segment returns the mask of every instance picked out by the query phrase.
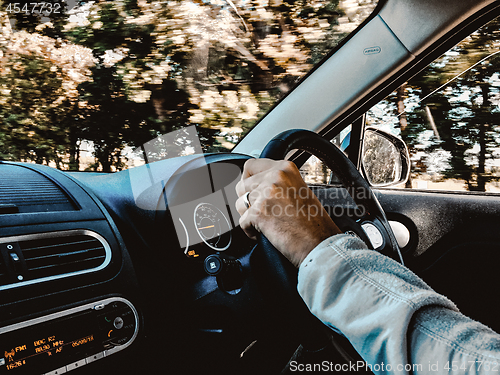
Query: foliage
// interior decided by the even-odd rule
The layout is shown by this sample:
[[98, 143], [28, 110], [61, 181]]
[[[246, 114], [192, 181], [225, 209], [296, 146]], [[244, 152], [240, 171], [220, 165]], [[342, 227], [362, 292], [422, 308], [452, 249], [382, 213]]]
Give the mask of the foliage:
[[[159, 135], [193, 124], [197, 126], [204, 151], [229, 150], [254, 123], [344, 36], [363, 20], [375, 6], [374, 2], [365, 0], [346, 10], [335, 0], [258, 0], [246, 1], [216, 0], [209, 2], [198, 0], [174, 0], [166, 2], [154, 0], [117, 0], [92, 2], [80, 1], [76, 9], [65, 8], [63, 15], [53, 18], [51, 23], [43, 24], [37, 15], [16, 14], [16, 28], [24, 31], [6, 35], [0, 45], [10, 56], [1, 60], [2, 80], [6, 88], [0, 95], [2, 103], [0, 134], [4, 149], [13, 152], [19, 147], [18, 154], [4, 152], [4, 158], [54, 162], [61, 168], [79, 169], [87, 163], [79, 160], [81, 144], [86, 144], [92, 151], [96, 161], [89, 168], [106, 171], [127, 167], [122, 151], [127, 147], [136, 147]], [[44, 74], [22, 77], [25, 81], [36, 80], [38, 86], [54, 88], [47, 100], [35, 101], [36, 92], [12, 76], [12, 70], [5, 69], [9, 64], [26, 63], [29, 56], [40, 65], [39, 73], [56, 69], [59, 81]], [[45, 128], [47, 120], [37, 115], [50, 110], [58, 114], [57, 123], [49, 126], [58, 136], [35, 130], [40, 142], [17, 144], [18, 138], [8, 132], [13, 128], [21, 128], [29, 118], [34, 127]], [[9, 100], [7, 92], [9, 85], [16, 85], [20, 97], [32, 97], [31, 108], [18, 105], [20, 113], [14, 122], [8, 114], [15, 99]], [[66, 50], [78, 47], [78, 58], [57, 58], [54, 51]], [[17, 48], [19, 35], [23, 35], [29, 47]], [[49, 138], [42, 147], [43, 134]], [[66, 98], [56, 100], [55, 95]]]
[[20, 56], [15, 59], [8, 59], [3, 69], [8, 70], [10, 74], [0, 76], [0, 86], [4, 94], [1, 101], [0, 114], [2, 121], [3, 129], [0, 140], [0, 157], [19, 160], [31, 160], [39, 163], [53, 161], [60, 165], [62, 159], [68, 146], [68, 135], [70, 122], [65, 121], [66, 111], [70, 112], [72, 103], [65, 97], [61, 69], [38, 57], [34, 54]]
[[72, 135], [75, 131], [78, 101], [77, 85], [87, 79], [88, 66], [92, 64], [86, 51], [81, 47], [59, 42], [53, 38], [25, 32], [9, 33], [8, 20], [3, 18], [3, 30], [0, 44], [0, 157], [12, 160], [23, 160], [44, 163], [54, 162], [59, 168], [75, 157], [75, 144], [72, 140]]

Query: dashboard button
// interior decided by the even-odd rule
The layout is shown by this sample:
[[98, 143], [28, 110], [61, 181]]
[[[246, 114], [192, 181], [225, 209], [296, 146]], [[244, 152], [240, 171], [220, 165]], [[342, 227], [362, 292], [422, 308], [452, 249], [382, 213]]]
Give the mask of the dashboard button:
[[46, 375], [58, 375], [66, 373], [67, 371], [66, 367], [61, 367], [61, 368], [51, 371], [45, 374]]
[[366, 223], [361, 224], [362, 227], [369, 239], [374, 249], [376, 250], [382, 247], [384, 243], [384, 240], [380, 231], [375, 225], [369, 222], [364, 222]]
[[115, 345], [111, 342], [107, 342], [103, 343], [103, 348], [107, 350], [110, 349], [112, 349]]
[[205, 259], [204, 266], [206, 272], [210, 275], [214, 276], [220, 273], [222, 269], [223, 265], [221, 258], [216, 255], [210, 255]]
[[120, 317], [116, 317], [114, 320], [113, 324], [116, 329], [120, 329], [123, 328], [124, 324], [124, 322], [122, 318]]
[[78, 361], [73, 363], [66, 366], [67, 371], [71, 371], [72, 370], [83, 366], [86, 365], [86, 360], [84, 359]]
[[88, 364], [98, 360], [104, 358], [104, 352], [101, 352], [86, 358], [86, 363]]

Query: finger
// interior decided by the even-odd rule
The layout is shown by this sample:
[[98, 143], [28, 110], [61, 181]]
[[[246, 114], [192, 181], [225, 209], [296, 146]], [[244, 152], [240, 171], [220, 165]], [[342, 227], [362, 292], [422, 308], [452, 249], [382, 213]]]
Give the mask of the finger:
[[250, 192], [253, 190], [257, 189], [259, 185], [260, 178], [255, 178], [260, 176], [253, 176], [245, 179], [240, 180], [236, 185], [235, 190], [236, 188], [236, 192], [239, 197], [243, 196], [246, 192]]
[[258, 190], [259, 186], [266, 180], [266, 173], [259, 173], [258, 175], [254, 175], [241, 180], [237, 183], [235, 188], [238, 196], [240, 197], [244, 195], [245, 193], [249, 192], [253, 193], [254, 191]]
[[243, 173], [242, 176], [242, 180], [272, 168], [276, 165], [277, 161], [270, 159], [250, 159], [245, 162]]
[[236, 201], [235, 203], [235, 207], [237, 211], [242, 216], [247, 209], [247, 208], [244, 202], [243, 196], [240, 196]]
[[[236, 209], [241, 216], [249, 207], [246, 206], [245, 201], [244, 195], [242, 195], [236, 200], [235, 205]], [[260, 195], [258, 190], [252, 190], [248, 196], [248, 203], [249, 203], [251, 207], [257, 200], [259, 196]]]
[[269, 178], [269, 173], [273, 173], [273, 170], [278, 171], [283, 171], [293, 174], [295, 171], [300, 177], [300, 174], [295, 164], [291, 162], [282, 160], [278, 161], [267, 159], [250, 159], [245, 162], [243, 173], [240, 180], [236, 186], [236, 191], [239, 196], [256, 189], [266, 178]]
[[[257, 185], [255, 185], [253, 181], [255, 180], [254, 175], [250, 174], [258, 170], [258, 168], [252, 165], [255, 160], [259, 166], [264, 159], [250, 159], [245, 163], [243, 172], [240, 181], [236, 185], [235, 189], [238, 196], [240, 197], [249, 191], [255, 189]], [[267, 169], [262, 169], [265, 170]]]
[[239, 222], [241, 228], [250, 239], [256, 240], [256, 239], [258, 232], [255, 228], [252, 222], [251, 217], [250, 209], [249, 209], [244, 212], [242, 216], [240, 217]]
[[246, 193], [245, 188], [245, 184], [243, 179], [241, 179], [236, 185], [235, 189], [238, 196], [239, 197], [240, 197]]

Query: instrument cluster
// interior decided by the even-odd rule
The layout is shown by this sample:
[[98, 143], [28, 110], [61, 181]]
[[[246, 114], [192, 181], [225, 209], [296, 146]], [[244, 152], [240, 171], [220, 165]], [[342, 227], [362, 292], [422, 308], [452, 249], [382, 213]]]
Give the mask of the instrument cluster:
[[220, 190], [208, 196], [173, 207], [169, 207], [180, 244], [185, 255], [189, 258], [200, 258], [202, 261], [207, 256], [216, 252], [224, 252], [232, 247], [234, 230], [238, 224], [238, 219], [233, 219], [235, 208], [227, 204], [225, 194]]
[[235, 203], [238, 198], [235, 187], [241, 178], [241, 172], [245, 159], [228, 162], [220, 162], [210, 163], [208, 159], [200, 159], [196, 165], [191, 165], [189, 169], [178, 172], [175, 176], [171, 177], [164, 190], [165, 201], [182, 251], [187, 258], [194, 259], [202, 262], [210, 255], [223, 253], [227, 256], [237, 258], [246, 254], [252, 249], [255, 243], [246, 236], [239, 226], [239, 220], [240, 216], [235, 207]]

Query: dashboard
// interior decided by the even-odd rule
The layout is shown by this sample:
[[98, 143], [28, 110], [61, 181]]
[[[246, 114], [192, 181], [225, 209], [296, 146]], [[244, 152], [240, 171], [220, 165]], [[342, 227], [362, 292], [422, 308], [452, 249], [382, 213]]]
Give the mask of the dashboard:
[[[300, 299], [291, 301], [289, 291], [280, 289], [281, 264], [290, 264], [273, 258], [244, 234], [239, 225], [240, 216], [235, 207], [237, 196], [235, 189], [248, 156], [235, 154], [189, 155], [160, 161], [110, 174], [60, 171], [46, 166], [22, 163], [0, 162], [0, 374], [24, 375], [28, 374], [57, 375], [71, 371], [75, 374], [155, 373], [164, 368], [172, 373], [197, 374], [210, 369], [220, 374], [280, 373], [302, 341], [300, 331], [311, 318]], [[321, 323], [316, 336], [320, 337], [325, 328]]]
[[[240, 329], [234, 330], [236, 321], [253, 313], [259, 301], [258, 294], [249, 277], [250, 259], [255, 243], [247, 238], [238, 226], [239, 215], [233, 206], [237, 198], [234, 188], [247, 156], [223, 155], [195, 156], [167, 160], [112, 174], [63, 172], [41, 165], [0, 162], [0, 374], [61, 374], [70, 371], [100, 373], [140, 371], [153, 371], [166, 353], [177, 364], [192, 357], [188, 350], [200, 350], [209, 342], [227, 342], [227, 332], [238, 332], [242, 344], [231, 343], [225, 350], [225, 355], [242, 351], [252, 340]], [[209, 272], [206, 260], [214, 256], [225, 269], [219, 276]], [[204, 358], [200, 351], [195, 362], [204, 367]]]

